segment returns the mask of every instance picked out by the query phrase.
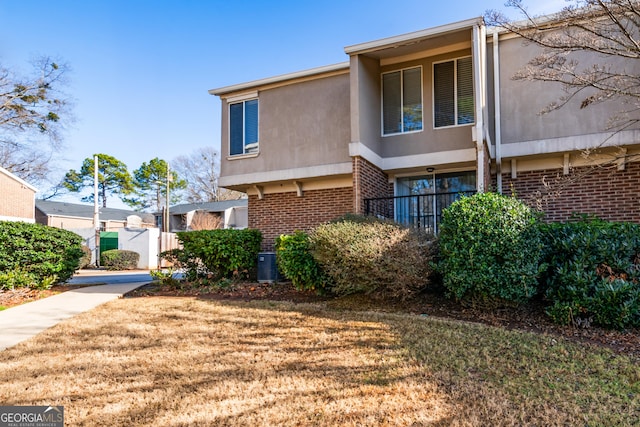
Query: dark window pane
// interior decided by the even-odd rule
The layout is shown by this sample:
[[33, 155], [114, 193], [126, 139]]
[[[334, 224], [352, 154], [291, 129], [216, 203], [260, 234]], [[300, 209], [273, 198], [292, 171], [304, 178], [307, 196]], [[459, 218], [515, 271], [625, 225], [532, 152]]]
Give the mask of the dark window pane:
[[454, 61], [449, 62], [434, 64], [434, 121], [435, 127], [448, 126], [455, 125], [454, 78]]
[[422, 119], [421, 68], [413, 68], [403, 71], [403, 131], [414, 131], [422, 129]]
[[229, 117], [230, 147], [230, 155], [244, 154], [244, 146], [243, 139], [244, 141], [243, 128], [244, 123], [243, 116], [243, 103], [230, 104], [229, 111], [230, 119]]
[[460, 59], [457, 62], [457, 108], [458, 106], [457, 121], [458, 124], [466, 124], [474, 122], [474, 110], [472, 62], [471, 57]]
[[402, 117], [401, 98], [401, 79], [400, 72], [395, 72], [391, 73], [383, 74], [383, 134], [390, 134], [401, 132]]

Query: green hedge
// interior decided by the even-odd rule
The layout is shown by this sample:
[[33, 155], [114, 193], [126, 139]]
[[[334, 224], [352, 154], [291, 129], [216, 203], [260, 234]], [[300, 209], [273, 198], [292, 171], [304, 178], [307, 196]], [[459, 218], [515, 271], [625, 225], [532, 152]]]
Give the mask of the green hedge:
[[543, 280], [547, 287], [545, 295], [550, 304], [547, 312], [557, 323], [587, 326], [592, 322], [602, 326], [620, 329], [631, 326], [640, 327], [640, 225], [628, 223], [614, 223], [591, 218], [585, 218], [577, 222], [548, 224], [542, 227], [546, 251], [545, 258], [548, 268]]
[[542, 253], [542, 244], [538, 223], [537, 214], [519, 200], [494, 193], [482, 193], [469, 197], [464, 197], [454, 203], [444, 211], [439, 237], [440, 258], [438, 269], [442, 276], [444, 286], [458, 300], [463, 300], [481, 304], [524, 303], [537, 293], [537, 281], [540, 270], [540, 260]]
[[225, 278], [234, 279], [249, 278], [255, 276], [257, 265], [257, 259], [262, 240], [261, 231], [253, 229], [217, 229], [182, 232], [176, 233], [184, 249], [172, 252], [173, 259], [178, 261], [181, 267], [186, 269], [185, 273], [188, 279], [193, 279], [204, 276], [219, 279]]
[[56, 282], [63, 282], [69, 279], [79, 267], [79, 262], [83, 255], [81, 246], [82, 238], [76, 234], [69, 231], [37, 224], [2, 221], [0, 225], [0, 289], [20, 286], [39, 287], [47, 287]]
[[356, 293], [374, 293], [389, 297], [400, 298], [407, 298], [426, 287], [429, 283], [431, 272], [432, 248], [433, 238], [422, 232], [412, 230], [395, 223], [369, 218], [350, 215], [336, 221], [318, 226], [310, 235], [310, 245], [311, 253], [331, 281], [331, 291], [339, 296]]
[[282, 235], [277, 238], [275, 244], [276, 256], [279, 272], [289, 279], [296, 288], [300, 290], [314, 290], [321, 294], [325, 292], [328, 279], [310, 252], [309, 237], [307, 233], [301, 231], [297, 231], [290, 235]]
[[102, 252], [100, 257], [101, 265], [108, 270], [116, 271], [121, 270], [133, 270], [137, 268], [140, 256], [137, 252], [126, 250], [113, 249]]

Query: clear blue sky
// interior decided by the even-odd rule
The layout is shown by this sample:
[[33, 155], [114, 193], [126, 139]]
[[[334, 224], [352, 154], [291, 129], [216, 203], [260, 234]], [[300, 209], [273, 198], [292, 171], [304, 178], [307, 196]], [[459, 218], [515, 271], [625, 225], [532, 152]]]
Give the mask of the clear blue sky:
[[[414, 31], [480, 16], [488, 9], [503, 9], [504, 0], [406, 0], [399, 2], [376, 0], [322, 0], [310, 2], [290, 1], [192, 0], [156, 1], [130, 0], [0, 0], [0, 61], [8, 68], [29, 71], [29, 59], [43, 55], [59, 58], [71, 66], [70, 85], [65, 89], [75, 102], [76, 123], [65, 134], [66, 148], [61, 161], [57, 162], [58, 175], [51, 178], [57, 182], [68, 169], [79, 169], [83, 159], [102, 151], [125, 162], [131, 171], [156, 156], [169, 161], [203, 146], [220, 147], [220, 100], [208, 94], [209, 89], [346, 61], [345, 46]], [[566, 4], [563, 0], [526, 0], [532, 13], [556, 12]]]

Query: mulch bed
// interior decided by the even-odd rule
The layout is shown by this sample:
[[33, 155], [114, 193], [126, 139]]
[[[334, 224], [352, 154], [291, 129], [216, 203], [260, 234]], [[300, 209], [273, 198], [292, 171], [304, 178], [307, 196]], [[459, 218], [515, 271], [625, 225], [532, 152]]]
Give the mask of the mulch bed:
[[70, 290], [81, 288], [89, 285], [84, 284], [82, 285], [53, 285], [50, 289], [44, 290], [38, 290], [26, 288], [19, 288], [11, 290], [0, 290], [0, 307], [8, 308], [44, 298]]
[[480, 323], [504, 328], [559, 336], [574, 341], [590, 345], [607, 347], [618, 353], [625, 354], [640, 359], [640, 329], [623, 331], [609, 330], [596, 327], [583, 328], [555, 325], [544, 313], [544, 305], [540, 302], [535, 302], [525, 307], [516, 307], [495, 308], [490, 310], [464, 306], [444, 297], [443, 293], [439, 291], [424, 292], [409, 301], [382, 299], [360, 295], [338, 298], [319, 296], [312, 292], [303, 292], [295, 290], [290, 283], [264, 284], [256, 283], [239, 283], [223, 289], [208, 287], [184, 287], [180, 289], [151, 283], [129, 293], [127, 297], [162, 296], [188, 296], [212, 300], [236, 300], [240, 301], [261, 300], [288, 301], [296, 303], [301, 302], [316, 302], [325, 301], [330, 307], [354, 310], [374, 310], [392, 312], [401, 312]]

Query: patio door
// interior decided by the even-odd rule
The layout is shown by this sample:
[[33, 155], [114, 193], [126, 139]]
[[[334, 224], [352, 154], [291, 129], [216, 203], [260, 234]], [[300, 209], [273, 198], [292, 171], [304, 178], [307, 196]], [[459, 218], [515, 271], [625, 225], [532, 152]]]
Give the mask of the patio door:
[[437, 233], [439, 224], [442, 218], [442, 211], [463, 195], [475, 192], [476, 188], [476, 171], [471, 171], [440, 174], [433, 173], [417, 176], [398, 178], [396, 186], [395, 211], [395, 221], [411, 227], [420, 228], [432, 233]]

